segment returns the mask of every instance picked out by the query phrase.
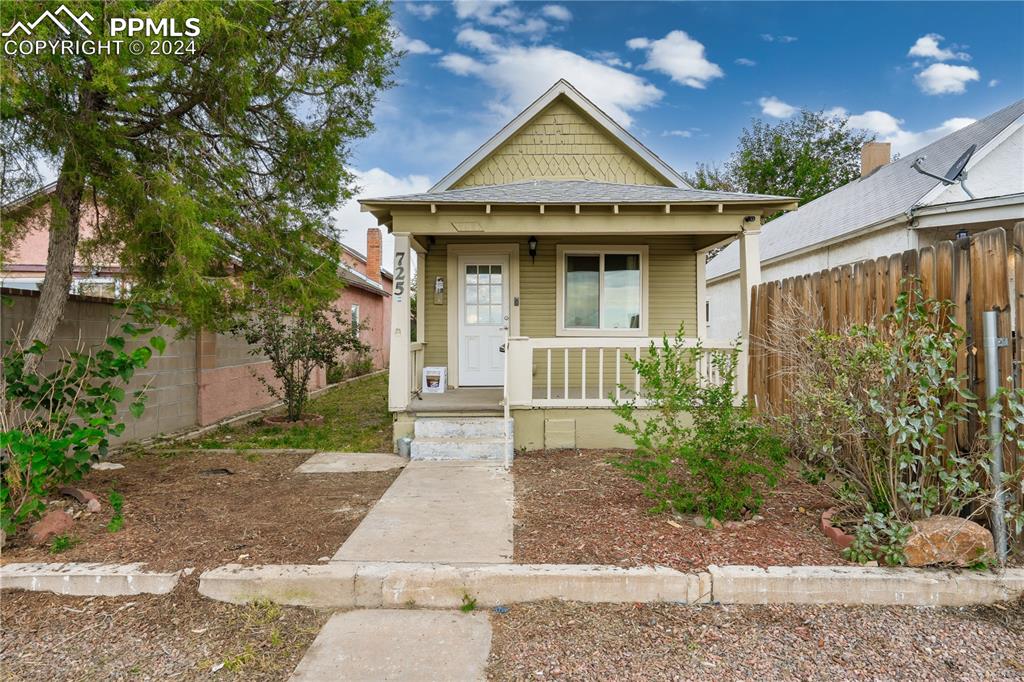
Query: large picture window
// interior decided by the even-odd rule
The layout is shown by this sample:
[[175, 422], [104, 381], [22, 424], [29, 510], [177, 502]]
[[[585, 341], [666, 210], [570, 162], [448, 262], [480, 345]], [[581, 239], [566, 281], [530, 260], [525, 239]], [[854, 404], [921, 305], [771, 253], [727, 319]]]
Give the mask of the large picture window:
[[609, 333], [613, 335], [646, 335], [645, 287], [646, 247], [565, 247], [559, 248], [559, 334], [578, 335]]

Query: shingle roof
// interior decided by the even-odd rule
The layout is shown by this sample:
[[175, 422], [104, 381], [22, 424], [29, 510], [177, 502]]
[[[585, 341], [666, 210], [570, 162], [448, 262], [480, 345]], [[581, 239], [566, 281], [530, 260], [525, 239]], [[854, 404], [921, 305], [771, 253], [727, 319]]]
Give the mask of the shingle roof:
[[769, 195], [734, 193], [661, 186], [608, 183], [580, 180], [539, 180], [499, 185], [477, 186], [467, 188], [360, 200], [362, 204], [389, 203], [424, 203], [449, 204], [453, 203], [492, 204], [649, 204], [705, 202], [793, 202], [792, 198]]
[[[1024, 113], [1024, 100], [1020, 100], [989, 116], [944, 137], [879, 169], [866, 177], [855, 180], [765, 225], [761, 239], [761, 256], [762, 262], [821, 243], [881, 222], [907, 212], [917, 204], [939, 182], [918, 172], [911, 167], [916, 157], [927, 156], [924, 167], [943, 174], [973, 144], [981, 148]], [[709, 280], [738, 270], [738, 246], [734, 241], [707, 264], [707, 276]]]

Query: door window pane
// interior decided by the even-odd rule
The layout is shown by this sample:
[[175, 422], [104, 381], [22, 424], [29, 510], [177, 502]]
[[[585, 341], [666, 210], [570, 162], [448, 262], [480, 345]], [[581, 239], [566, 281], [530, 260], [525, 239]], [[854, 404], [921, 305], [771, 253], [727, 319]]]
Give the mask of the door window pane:
[[564, 326], [568, 328], [598, 328], [600, 324], [600, 255], [568, 255], [566, 259], [565, 294], [565, 313]]
[[605, 261], [603, 302], [604, 308], [604, 327], [610, 329], [640, 329], [640, 302], [641, 296], [640, 259], [638, 254], [605, 254]]
[[465, 274], [464, 297], [465, 323], [473, 325], [502, 325], [504, 321], [504, 293], [502, 285], [502, 265], [467, 265]]

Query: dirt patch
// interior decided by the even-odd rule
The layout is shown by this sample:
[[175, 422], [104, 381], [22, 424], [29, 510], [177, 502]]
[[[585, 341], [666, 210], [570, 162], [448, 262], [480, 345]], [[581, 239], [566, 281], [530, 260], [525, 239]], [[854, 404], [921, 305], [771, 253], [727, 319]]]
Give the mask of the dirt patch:
[[765, 519], [738, 529], [707, 530], [669, 515], [650, 515], [651, 500], [643, 496], [640, 484], [606, 462], [616, 452], [607, 450], [587, 451], [566, 450], [528, 453], [515, 458], [513, 468], [516, 495], [514, 549], [516, 563], [593, 563], [625, 566], [662, 565], [681, 570], [702, 569], [709, 565], [835, 565], [847, 563], [818, 527], [821, 513], [835, 502], [826, 489], [805, 483], [793, 474], [768, 495], [760, 513]]
[[261, 604], [236, 606], [208, 600], [197, 595], [194, 576], [169, 596], [146, 595], [122, 598], [93, 598], [65, 597], [42, 593], [4, 593], [3, 598], [3, 627], [0, 636], [0, 666], [5, 680], [33, 680], [188, 679], [286, 680], [330, 614], [326, 612]]
[[739, 606], [682, 606], [662, 604], [610, 605], [544, 602], [512, 606], [506, 614], [492, 614], [493, 636], [488, 672], [492, 680], [780, 680], [838, 679], [1020, 679], [1024, 673], [1024, 603], [950, 609], [902, 607]]
[[[228, 563], [316, 563], [320, 557], [333, 555], [401, 470], [362, 473], [298, 474], [292, 472], [309, 455], [290, 453], [263, 454], [234, 452], [170, 452], [150, 451], [117, 459], [125, 468], [90, 472], [77, 486], [97, 493], [104, 503], [98, 514], [82, 514], [69, 534], [71, 547], [55, 555], [50, 548], [29, 547], [24, 529], [4, 550], [1, 562], [62, 561], [144, 562], [150, 570], [175, 570], [190, 566], [200, 570]], [[107, 529], [114, 513], [108, 500], [111, 489], [123, 496], [124, 527], [114, 533]], [[52, 505], [80, 513], [85, 506], [63, 497]]]

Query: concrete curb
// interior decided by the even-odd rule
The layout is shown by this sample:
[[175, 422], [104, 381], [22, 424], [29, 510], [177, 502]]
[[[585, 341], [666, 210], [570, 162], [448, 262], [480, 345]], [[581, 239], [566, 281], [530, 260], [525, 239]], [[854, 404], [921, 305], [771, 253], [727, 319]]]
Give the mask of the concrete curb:
[[79, 563], [15, 563], [0, 566], [0, 589], [17, 589], [29, 591], [48, 591], [63, 595], [84, 596], [128, 596], [140, 594], [167, 594], [175, 588], [183, 571], [164, 573], [142, 571], [143, 563], [123, 564]]
[[685, 573], [662, 567], [623, 568], [597, 565], [455, 564], [381, 562], [334, 562], [325, 565], [223, 566], [201, 574], [199, 592], [209, 598], [238, 604], [261, 598], [289, 605], [332, 608], [381, 608], [411, 606], [445, 608], [460, 606], [467, 595], [483, 607], [550, 599], [599, 603], [652, 602], [748, 604], [795, 603], [804, 604], [957, 606], [1015, 599], [1024, 593], [1024, 568], [993, 573], [895, 568], [798, 566], [794, 567], [710, 566], [708, 572]]
[[446, 564], [380, 562], [334, 562], [323, 565], [254, 566], [228, 565], [204, 572], [200, 579], [199, 593], [213, 599], [234, 603], [243, 603], [256, 599], [268, 599], [282, 604], [315, 607], [340, 608], [381, 608], [411, 606], [447, 608], [460, 606], [468, 595], [482, 607], [555, 598], [572, 601], [618, 603], [629, 602], [669, 602], [696, 603], [710, 601], [710, 576], [706, 573], [685, 573], [662, 567], [625, 568], [590, 565]]
[[1024, 593], [1024, 569], [1007, 569], [1000, 573], [927, 569], [845, 566], [806, 566], [761, 568], [750, 566], [710, 566], [714, 601], [733, 604], [795, 604], [955, 606], [994, 602], [1017, 598]]

